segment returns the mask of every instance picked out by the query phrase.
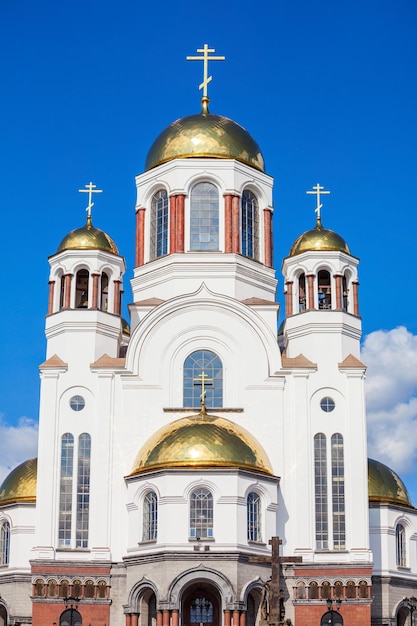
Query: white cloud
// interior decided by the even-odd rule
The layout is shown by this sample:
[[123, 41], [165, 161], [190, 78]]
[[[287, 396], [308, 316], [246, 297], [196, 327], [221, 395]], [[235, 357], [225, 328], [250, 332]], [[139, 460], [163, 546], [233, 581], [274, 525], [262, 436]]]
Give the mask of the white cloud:
[[23, 416], [16, 425], [11, 425], [6, 423], [3, 417], [0, 416], [0, 485], [12, 469], [22, 462], [37, 455], [38, 437], [38, 423]]
[[361, 358], [368, 367], [365, 386], [367, 403], [368, 427], [368, 456], [384, 462], [398, 472], [409, 472], [413, 470], [417, 457], [417, 337], [402, 326], [388, 331], [379, 330], [371, 333], [366, 337], [363, 345]]

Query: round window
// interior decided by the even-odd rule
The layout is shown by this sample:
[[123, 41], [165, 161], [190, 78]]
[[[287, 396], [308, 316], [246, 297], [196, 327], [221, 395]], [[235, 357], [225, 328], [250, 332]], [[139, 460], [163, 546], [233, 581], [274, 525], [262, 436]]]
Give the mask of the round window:
[[332, 398], [328, 397], [324, 397], [320, 402], [320, 406], [322, 410], [326, 412], [330, 412], [334, 410], [335, 406], [335, 402]]
[[75, 395], [77, 396], [73, 396], [70, 400], [70, 406], [72, 410], [77, 411], [81, 411], [85, 406], [85, 401], [83, 397], [79, 395]]

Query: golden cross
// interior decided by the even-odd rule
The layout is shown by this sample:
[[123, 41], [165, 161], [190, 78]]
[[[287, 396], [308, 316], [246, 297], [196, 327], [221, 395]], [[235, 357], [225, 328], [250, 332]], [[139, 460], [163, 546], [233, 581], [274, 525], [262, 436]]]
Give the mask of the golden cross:
[[205, 383], [210, 385], [213, 381], [213, 379], [208, 377], [208, 376], [203, 370], [200, 375], [195, 378], [192, 380], [198, 383], [201, 383], [202, 388], [202, 392], [200, 396], [201, 401], [203, 402], [206, 394], [205, 387]]
[[95, 193], [101, 193], [102, 191], [103, 190], [96, 189], [96, 185], [95, 185], [91, 182], [87, 185], [85, 185], [86, 189], [81, 189], [77, 190], [80, 192], [84, 192], [89, 194], [88, 201], [88, 205], [86, 209], [88, 217], [89, 218], [91, 218], [91, 210], [94, 205], [94, 202], [92, 202], [92, 194]]
[[204, 48], [200, 49], [197, 49], [197, 53], [200, 53], [204, 56], [187, 56], [185, 60], [203, 60], [204, 68], [204, 77], [203, 82], [199, 85], [199, 89], [203, 89], [203, 97], [207, 99], [207, 87], [208, 83], [212, 81], [212, 76], [208, 77], [208, 61], [221, 60], [225, 60], [225, 56], [209, 56], [209, 53], [214, 53], [216, 49], [209, 49], [208, 44], [204, 44]]
[[323, 185], [322, 187], [319, 183], [311, 189], [315, 190], [314, 191], [310, 191], [312, 190], [306, 192], [307, 194], [316, 195], [317, 197], [317, 205], [315, 211], [317, 213], [317, 217], [320, 221], [321, 217], [320, 211], [323, 205], [320, 202], [320, 195], [326, 195], [330, 194], [330, 191], [325, 191]]

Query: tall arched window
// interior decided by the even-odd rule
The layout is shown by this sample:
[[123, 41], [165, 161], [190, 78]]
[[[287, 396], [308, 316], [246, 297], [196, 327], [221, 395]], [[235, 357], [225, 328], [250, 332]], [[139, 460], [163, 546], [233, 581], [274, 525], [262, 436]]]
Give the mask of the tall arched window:
[[403, 524], [399, 523], [396, 527], [396, 562], [398, 567], [406, 567], [406, 540], [405, 529]]
[[205, 403], [207, 407], [223, 407], [223, 370], [220, 358], [213, 352], [206, 350], [199, 350], [188, 356], [184, 363], [183, 382], [184, 380], [183, 393], [183, 407], [200, 407], [203, 382], [204, 378]]
[[59, 509], [59, 517], [58, 542], [60, 547], [70, 547], [71, 543], [72, 509], [73, 472], [74, 438], [69, 432], [62, 436], [61, 443], [61, 463]]
[[10, 550], [10, 525], [8, 521], [3, 521], [0, 528], [0, 565], [4, 566], [9, 564]]
[[198, 488], [192, 492], [190, 499], [190, 537], [198, 539], [209, 538], [213, 537], [213, 497], [210, 491], [204, 488]]
[[190, 247], [191, 251], [215, 251], [219, 250], [219, 194], [217, 188], [212, 184], [207, 182], [203, 182], [195, 185], [192, 189], [190, 197]]
[[84, 433], [80, 435], [78, 443], [78, 458], [77, 481], [77, 498], [76, 547], [83, 548], [88, 548], [89, 516], [90, 482], [90, 474], [91, 438], [89, 434]]
[[159, 190], [154, 195], [152, 199], [151, 206], [150, 244], [150, 259], [152, 260], [158, 258], [167, 254], [168, 250], [168, 218], [169, 214], [168, 207], [168, 195], [166, 190]]
[[100, 309], [103, 311], [107, 311], [108, 309], [109, 285], [109, 278], [108, 276], [104, 271], [101, 277], [101, 282], [100, 305]]
[[87, 308], [89, 304], [89, 273], [87, 269], [82, 269], [77, 272], [76, 277], [76, 285], [75, 304], [75, 308]]
[[259, 229], [258, 206], [257, 200], [254, 194], [248, 190], [244, 190], [241, 199], [241, 253], [245, 256], [256, 259], [259, 257]]
[[345, 516], [344, 459], [343, 436], [338, 433], [334, 433], [331, 438], [331, 452], [332, 474], [332, 497], [333, 519], [333, 549], [337, 550], [341, 550], [345, 549], [346, 539]]
[[330, 273], [326, 270], [320, 270], [318, 273], [318, 309], [331, 309], [331, 284]]
[[247, 497], [247, 535], [248, 541], [260, 542], [262, 541], [261, 530], [261, 500], [259, 495], [254, 492], [250, 492]]
[[158, 502], [156, 493], [152, 491], [145, 495], [143, 506], [143, 526], [142, 541], [153, 541], [157, 539], [158, 510]]
[[322, 433], [317, 433], [314, 438], [314, 461], [315, 483], [315, 519], [316, 549], [328, 549], [328, 515], [327, 492], [327, 469], [326, 446], [326, 436]]
[[301, 273], [298, 279], [298, 311], [301, 312], [305, 311], [307, 306], [306, 289], [306, 282], [305, 273]]

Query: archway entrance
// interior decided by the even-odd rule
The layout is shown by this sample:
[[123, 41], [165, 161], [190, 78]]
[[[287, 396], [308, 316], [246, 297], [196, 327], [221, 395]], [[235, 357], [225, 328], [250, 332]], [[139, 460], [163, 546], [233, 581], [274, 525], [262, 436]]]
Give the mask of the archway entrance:
[[219, 595], [215, 589], [203, 584], [193, 585], [184, 595], [182, 606], [182, 622], [183, 626], [221, 626], [220, 615], [220, 599]]

